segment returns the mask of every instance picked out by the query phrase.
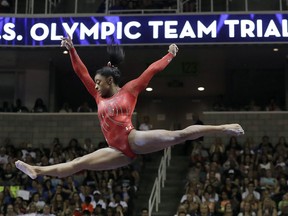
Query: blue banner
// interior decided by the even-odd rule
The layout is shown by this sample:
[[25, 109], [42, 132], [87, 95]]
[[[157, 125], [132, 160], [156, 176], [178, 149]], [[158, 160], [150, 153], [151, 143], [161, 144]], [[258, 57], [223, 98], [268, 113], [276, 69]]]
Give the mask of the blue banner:
[[113, 40], [115, 43], [126, 45], [149, 45], [177, 43], [178, 44], [224, 44], [247, 43], [286, 43], [288, 38], [288, 14], [215, 14], [213, 15], [180, 15], [118, 16], [69, 17], [50, 17], [46, 18], [40, 17], [36, 18], [4, 17], [0, 17], [0, 46], [59, 46], [62, 37], [66, 35], [65, 31], [72, 36], [75, 45], [105, 45]]

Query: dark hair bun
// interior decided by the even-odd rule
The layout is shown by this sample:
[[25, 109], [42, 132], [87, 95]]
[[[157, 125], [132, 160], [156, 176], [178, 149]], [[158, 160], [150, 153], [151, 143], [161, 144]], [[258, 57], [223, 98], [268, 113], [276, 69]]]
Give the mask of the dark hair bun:
[[116, 44], [110, 44], [112, 45], [108, 45], [107, 50], [107, 52], [109, 56], [109, 60], [111, 63], [111, 65], [116, 66], [120, 64], [120, 63], [124, 61], [125, 55], [125, 51], [124, 53], [123, 47], [120, 46]]

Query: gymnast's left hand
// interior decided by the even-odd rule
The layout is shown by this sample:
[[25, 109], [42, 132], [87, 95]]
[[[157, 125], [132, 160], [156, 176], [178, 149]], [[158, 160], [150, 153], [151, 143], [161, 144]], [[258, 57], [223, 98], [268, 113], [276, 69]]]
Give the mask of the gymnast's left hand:
[[174, 58], [175, 57], [179, 49], [178, 48], [176, 44], [172, 44], [169, 46], [168, 53], [169, 51], [172, 55], [173, 53]]

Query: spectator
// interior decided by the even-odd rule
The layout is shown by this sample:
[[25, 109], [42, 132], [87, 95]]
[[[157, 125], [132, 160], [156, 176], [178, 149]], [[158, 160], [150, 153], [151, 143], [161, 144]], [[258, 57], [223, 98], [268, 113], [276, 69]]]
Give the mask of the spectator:
[[92, 142], [91, 138], [85, 138], [84, 143], [82, 149], [83, 147], [83, 151], [84, 149], [86, 153], [90, 153], [96, 150], [96, 148], [94, 144]]
[[88, 211], [91, 213], [94, 211], [94, 208], [92, 204], [91, 203], [92, 200], [90, 196], [86, 196], [85, 199], [86, 200], [82, 203], [81, 207], [83, 212], [87, 210]]
[[114, 209], [119, 205], [120, 205], [124, 208], [123, 209], [124, 214], [127, 210], [128, 208], [127, 202], [122, 199], [124, 198], [122, 198], [120, 193], [115, 193], [113, 197], [113, 200], [110, 201], [108, 206], [114, 208]]
[[128, 8], [128, 1], [126, 0], [115, 0], [113, 5], [110, 6], [109, 10], [127, 10]]
[[231, 204], [230, 200], [228, 196], [228, 193], [224, 190], [223, 192], [222, 190], [219, 201], [216, 202], [216, 214], [218, 214], [223, 215], [225, 211], [226, 207], [226, 206], [228, 203]]
[[269, 153], [269, 154], [273, 153], [273, 146], [271, 142], [270, 143], [270, 139], [269, 136], [265, 135], [262, 138], [262, 140], [260, 144], [258, 145], [257, 149], [258, 153]]
[[25, 112], [25, 113], [29, 112], [28, 108], [26, 106], [22, 105], [22, 103], [21, 99], [17, 99], [16, 102], [16, 104], [14, 108], [13, 107], [13, 112]]
[[149, 216], [148, 208], [142, 208], [140, 214], [140, 216]]
[[107, 207], [106, 216], [114, 216], [115, 209], [111, 207]]
[[70, 197], [69, 202], [69, 206], [73, 206], [74, 209], [81, 209], [82, 207], [82, 203], [84, 202], [82, 202], [80, 197], [78, 193], [79, 192], [74, 192]]
[[233, 210], [233, 208], [230, 202], [229, 202], [225, 205], [224, 209], [223, 216], [232, 216], [237, 215]]
[[111, 184], [108, 184], [108, 181], [104, 180], [106, 179], [101, 179], [100, 182], [99, 186], [99, 190], [101, 193], [103, 200], [104, 201], [107, 203], [108, 203], [113, 195], [111, 194], [113, 194]]
[[[256, 161], [257, 159], [256, 164], [258, 160], [259, 165], [258, 168], [260, 170], [269, 170], [274, 168], [273, 165], [272, 161], [271, 160], [272, 158], [270, 157], [272, 156], [265, 153], [260, 154], [262, 155], [258, 154], [257, 153], [257, 157]], [[258, 159], [259, 157], [259, 161]]]
[[96, 207], [96, 206], [100, 205], [102, 209], [106, 210], [104, 209], [106, 209], [106, 204], [101, 197], [101, 192], [99, 190], [95, 190], [93, 193], [93, 198], [94, 198], [92, 202], [91, 203], [95, 209]]
[[208, 168], [206, 177], [207, 183], [213, 185], [213, 187], [218, 188], [216, 187], [220, 186], [221, 182], [221, 175], [218, 164], [216, 162], [212, 162]]
[[211, 212], [211, 208], [208, 207], [210, 206], [206, 203], [202, 203], [201, 205], [200, 203], [200, 215], [203, 216], [201, 215], [206, 216], [213, 216], [215, 215], [214, 212]]
[[95, 216], [102, 216], [103, 215], [105, 211], [102, 207], [101, 205], [96, 205], [94, 209], [94, 212], [93, 212]]
[[241, 156], [241, 160], [240, 169], [241, 173], [243, 176], [247, 176], [250, 170], [253, 169], [254, 169], [255, 165], [254, 164], [254, 155], [250, 154], [245, 154]]
[[278, 216], [287, 216], [288, 214], [288, 206], [286, 206], [281, 209], [283, 210], [278, 212]]
[[52, 199], [54, 192], [55, 194], [55, 189], [52, 184], [50, 179], [46, 179], [44, 182], [42, 194], [44, 195], [42, 195], [44, 199], [44, 200], [49, 201]]
[[35, 215], [38, 213], [36, 204], [34, 202], [30, 202], [27, 208], [27, 210], [26, 214], [29, 216], [32, 215], [30, 216]]
[[227, 160], [224, 162], [222, 167], [226, 170], [235, 169], [239, 170], [240, 166], [237, 160], [236, 153], [235, 155], [233, 151], [230, 151], [226, 153], [226, 157], [228, 156]]
[[224, 191], [227, 192], [228, 197], [231, 197], [232, 195], [232, 191], [234, 187], [237, 187], [236, 183], [235, 185], [234, 183], [229, 176], [225, 178], [223, 178], [223, 182], [221, 187], [220, 190], [220, 191]]
[[234, 154], [235, 157], [237, 157], [243, 149], [241, 145], [239, 144], [236, 136], [231, 136], [229, 140], [229, 142], [226, 146], [225, 149], [225, 153], [229, 155], [230, 154]]
[[241, 171], [235, 167], [234, 166], [234, 165], [229, 168], [231, 169], [224, 170], [223, 175], [224, 180], [226, 178], [230, 178], [233, 182], [237, 179], [241, 179], [242, 175], [241, 176]]
[[269, 103], [266, 107], [266, 111], [277, 111], [281, 110], [274, 98], [271, 98]]
[[32, 196], [31, 203], [34, 203], [36, 206], [38, 212], [41, 212], [43, 209], [46, 203], [42, 200], [40, 200], [41, 198], [39, 193], [37, 192], [33, 193]]
[[3, 101], [3, 105], [4, 106], [0, 107], [0, 112], [11, 112], [12, 110], [12, 109], [9, 105], [8, 101]]
[[51, 213], [51, 206], [49, 204], [45, 204], [44, 208], [43, 209], [43, 213], [39, 213], [35, 216], [56, 216], [56, 215]]
[[155, 7], [152, 2], [152, 0], [142, 0], [142, 5], [140, 6], [142, 10], [143, 9], [155, 9]]
[[187, 179], [188, 182], [191, 183], [194, 181], [195, 181], [197, 185], [198, 182], [204, 182], [206, 178], [207, 174], [204, 169], [204, 168], [200, 162], [197, 162], [195, 166], [190, 166], [188, 170]]
[[260, 185], [262, 188], [269, 189], [272, 194], [274, 194], [276, 190], [277, 186], [278, 188], [278, 183], [277, 179], [273, 176], [273, 171], [270, 169], [263, 169], [262, 172], [263, 170], [263, 175], [261, 175], [260, 180]]
[[[277, 193], [282, 196], [283, 195], [288, 191], [288, 189], [287, 180], [285, 176], [284, 175], [280, 177], [279, 180], [278, 189], [277, 187], [276, 193]], [[282, 200], [282, 197], [281, 198]]]
[[254, 101], [256, 100], [251, 100], [249, 104], [246, 106], [246, 110], [249, 111], [260, 111], [261, 109], [261, 107], [257, 105], [258, 104]]
[[241, 210], [241, 209], [245, 209], [246, 202], [247, 203], [251, 204], [250, 205], [251, 211], [255, 213], [256, 214], [257, 214], [259, 207], [259, 200], [256, 200], [254, 196], [251, 194], [249, 194], [245, 199], [244, 198], [240, 204], [240, 212]]
[[243, 200], [247, 198], [249, 195], [253, 197], [254, 199], [255, 197], [255, 200], [259, 201], [261, 197], [260, 193], [255, 190], [255, 186], [253, 182], [249, 182], [248, 184], [248, 188], [242, 193], [242, 198]]
[[6, 148], [2, 146], [1, 148], [0, 146], [0, 164], [1, 166], [6, 165], [9, 161], [9, 157], [6, 152]]
[[278, 205], [278, 207], [279, 211], [283, 211], [283, 208], [288, 206], [288, 192], [286, 192], [283, 196]]
[[64, 102], [62, 106], [59, 111], [59, 113], [71, 113], [72, 112], [72, 108], [70, 106], [68, 102]]
[[202, 203], [206, 203], [209, 207], [209, 209], [211, 213], [215, 213], [215, 208], [216, 204], [219, 200], [219, 196], [217, 192], [216, 194], [215, 188], [211, 185], [207, 185], [205, 189], [204, 188], [204, 193], [201, 198], [202, 202]]
[[14, 167], [12, 163], [8, 163], [4, 166], [3, 173], [2, 172], [1, 176], [2, 181], [3, 179], [4, 185], [10, 186], [11, 185], [17, 185], [18, 181], [17, 174], [15, 170], [12, 168]]
[[92, 107], [91, 109], [88, 103], [88, 102], [85, 101], [78, 107], [77, 112], [92, 112]]
[[187, 210], [185, 206], [183, 205], [179, 205], [176, 213], [174, 216], [190, 216], [187, 212]]
[[256, 216], [256, 214], [253, 210], [250, 203], [248, 202], [244, 202], [243, 207], [238, 215], [239, 216], [249, 216], [247, 215], [252, 216]]
[[232, 189], [232, 193], [230, 197], [230, 202], [233, 208], [233, 212], [236, 216], [239, 211], [240, 213], [240, 204], [242, 201], [241, 193], [239, 187], [233, 187]]
[[51, 201], [52, 207], [52, 213], [56, 215], [62, 214], [63, 211], [64, 213], [67, 208], [67, 204], [64, 199], [62, 195], [61, 194], [56, 192]]
[[35, 101], [34, 105], [31, 111], [35, 113], [38, 113], [47, 112], [48, 110], [45, 104], [44, 103], [42, 98], [37, 98]]
[[147, 131], [152, 129], [153, 127], [151, 123], [150, 122], [150, 117], [148, 116], [144, 116], [143, 118], [143, 122], [140, 124], [139, 129], [139, 130], [143, 131]]
[[13, 204], [14, 205], [14, 209], [17, 214], [17, 215], [21, 215], [25, 213], [26, 213], [27, 205], [27, 201], [26, 203], [22, 197], [16, 197]]
[[124, 216], [124, 210], [122, 206], [123, 205], [118, 205], [115, 209], [115, 216]]
[[223, 156], [225, 149], [223, 142], [221, 137], [216, 137], [214, 142], [210, 147], [209, 152], [211, 157], [213, 157], [213, 155], [217, 155], [219, 156], [218, 158], [219, 162], [222, 162]]
[[270, 197], [270, 191], [268, 189], [264, 189], [262, 192], [261, 201], [259, 202], [258, 213], [257, 215], [261, 216], [277, 216], [277, 207], [275, 201], [273, 201]]
[[201, 143], [197, 142], [193, 144], [193, 147], [191, 155], [190, 154], [191, 162], [189, 163], [194, 164], [198, 162], [201, 162], [202, 163], [206, 162], [209, 157], [209, 153], [207, 149], [205, 149], [203, 145]]
[[186, 206], [187, 204], [187, 213], [192, 216], [196, 215], [199, 208], [201, 202], [193, 201], [190, 197], [189, 195], [188, 198], [188, 199], [183, 202], [183, 203], [181, 204]]
[[6, 208], [5, 215], [6, 216], [17, 216], [17, 213], [16, 213], [12, 204], [8, 204]]

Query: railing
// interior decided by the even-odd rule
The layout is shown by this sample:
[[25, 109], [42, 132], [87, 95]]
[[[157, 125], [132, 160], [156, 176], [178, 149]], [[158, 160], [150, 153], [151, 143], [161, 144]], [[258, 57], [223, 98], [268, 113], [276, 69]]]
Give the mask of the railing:
[[153, 210], [155, 205], [155, 209], [157, 213], [159, 209], [159, 205], [161, 201], [161, 187], [162, 189], [165, 185], [165, 184], [167, 169], [170, 165], [171, 155], [171, 147], [170, 147], [164, 150], [164, 154], [161, 160], [158, 170], [158, 175], [155, 180], [151, 193], [149, 200], [148, 206], [149, 216], [151, 216]]
[[178, 9], [175, 9], [169, 8], [167, 9], [135, 9], [119, 10], [107, 10], [106, 14], [149, 14], [166, 13], [177, 13], [179, 12]]
[[[14, 0], [14, 4], [11, 7], [10, 12], [1, 12], [3, 13], [26, 14], [97, 14], [97, 13], [109, 15], [110, 14], [139, 14], [183, 13], [204, 13], [227, 12], [272, 11], [285, 11], [288, 7], [288, 0], [267, 0], [263, 1], [257, 0], [253, 1], [245, 0], [225, 0], [221, 1], [215, 0], [176, 0], [172, 1], [173, 5], [172, 7], [163, 8], [155, 6], [155, 8], [145, 9], [140, 6], [136, 8], [131, 6], [129, 9], [119, 9], [113, 10], [110, 8], [114, 6], [114, 0], [107, 0], [104, 2], [93, 0], [89, 1], [71, 0], [64, 2], [64, 0], [46, 0], [42, 1], [30, 0]], [[98, 10], [100, 6], [103, 10]]]
[[54, 13], [54, 9], [61, 3], [61, 0], [47, 0], [43, 1], [29, 0], [15, 0], [15, 2], [13, 6], [12, 5], [10, 6], [14, 8], [12, 10], [11, 8], [11, 13], [18, 14], [50, 14]]

